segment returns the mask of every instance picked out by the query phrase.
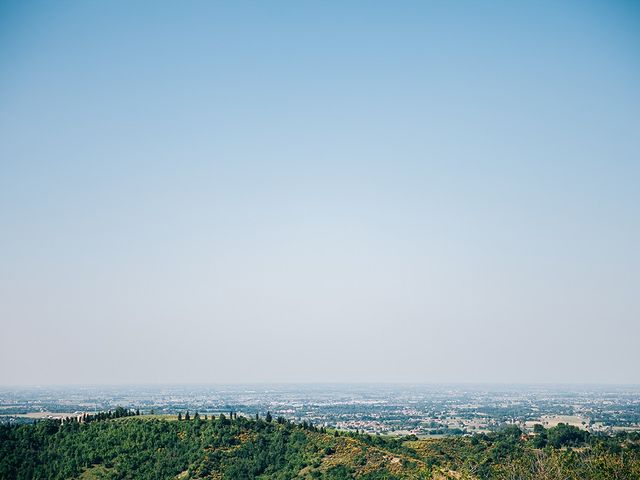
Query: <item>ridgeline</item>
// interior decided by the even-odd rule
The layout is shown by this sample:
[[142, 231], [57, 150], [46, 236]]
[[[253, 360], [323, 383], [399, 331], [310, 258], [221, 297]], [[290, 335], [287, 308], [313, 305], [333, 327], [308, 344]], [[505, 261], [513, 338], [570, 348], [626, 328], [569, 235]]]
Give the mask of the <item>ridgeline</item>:
[[377, 436], [319, 428], [306, 422], [295, 424], [283, 418], [248, 418], [234, 414], [169, 416], [144, 415], [120, 408], [115, 411], [60, 420], [41, 420], [34, 424], [0, 425], [0, 478], [5, 480], [104, 479], [352, 479], [520, 479], [525, 480], [640, 479], [640, 433], [621, 433], [615, 436], [594, 435], [564, 424], [548, 429], [538, 426], [534, 435], [525, 435], [516, 427], [509, 427], [500, 432], [466, 437], [429, 439]]

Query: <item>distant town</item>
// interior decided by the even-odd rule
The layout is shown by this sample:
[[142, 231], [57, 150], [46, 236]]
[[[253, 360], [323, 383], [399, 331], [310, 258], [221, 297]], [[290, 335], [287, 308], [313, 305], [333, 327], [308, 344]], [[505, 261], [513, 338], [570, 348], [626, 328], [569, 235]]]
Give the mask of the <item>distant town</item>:
[[463, 435], [496, 431], [508, 425], [516, 425], [525, 432], [532, 432], [535, 424], [551, 427], [563, 422], [591, 432], [614, 433], [621, 430], [640, 430], [640, 386], [452, 385], [326, 385], [263, 384], [259, 385], [206, 386], [202, 385], [135, 386], [41, 387], [0, 387], [0, 423], [25, 423], [44, 418], [80, 417], [85, 414], [113, 410], [119, 407], [138, 410], [143, 414], [184, 414], [188, 412], [207, 415], [231, 412], [247, 416], [271, 414], [300, 422], [305, 421], [320, 426], [380, 435], [415, 435], [419, 437]]

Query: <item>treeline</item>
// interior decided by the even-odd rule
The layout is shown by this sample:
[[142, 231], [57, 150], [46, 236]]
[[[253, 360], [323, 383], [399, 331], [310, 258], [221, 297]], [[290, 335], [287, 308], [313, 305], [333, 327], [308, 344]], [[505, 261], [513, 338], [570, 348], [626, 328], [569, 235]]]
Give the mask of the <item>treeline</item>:
[[[204, 420], [218, 421], [223, 424], [230, 424], [232, 420], [238, 420], [237, 412], [231, 411], [228, 413], [228, 417], [222, 412], [217, 418], [215, 414], [201, 416], [196, 410], [192, 416], [187, 409], [183, 417], [182, 412], [178, 413], [177, 417], [178, 421], [189, 421], [193, 419], [197, 421]], [[305, 420], [297, 424], [286, 418], [281, 416], [277, 417], [275, 421], [269, 410], [264, 418], [264, 422], [268, 423], [275, 422], [280, 425], [285, 425], [291, 428], [296, 427], [306, 430], [315, 432], [326, 433], [326, 429], [323, 427], [317, 427], [311, 422]], [[255, 413], [255, 421], [257, 422], [261, 421], [259, 413]], [[245, 420], [248, 418], [241, 415], [240, 420]]]
[[295, 423], [282, 417], [274, 418], [269, 414], [249, 418], [235, 413], [208, 415], [186, 412], [174, 418], [139, 415], [140, 412], [119, 408], [115, 410], [67, 420], [42, 420], [30, 425], [0, 425], [0, 480], [76, 479], [86, 473], [88, 478], [117, 479], [171, 479], [179, 475], [185, 479], [262, 479], [289, 480], [294, 478], [345, 479], [457, 478], [515, 480], [640, 479], [640, 433], [621, 433], [614, 436], [597, 435], [563, 424], [552, 428], [536, 427], [534, 435], [527, 435], [514, 425], [497, 432], [463, 437], [419, 439], [413, 436], [391, 437], [325, 429], [308, 422]]
[[71, 421], [75, 420], [80, 422], [89, 423], [93, 421], [100, 421], [141, 415], [140, 410], [126, 409], [122, 407], [118, 406], [114, 411], [100, 412], [93, 414], [84, 414], [78, 417], [67, 418], [66, 421], [72, 420]]
[[139, 412], [119, 408], [114, 411], [65, 420], [42, 420], [30, 425], [0, 425], [0, 479], [62, 479], [77, 478], [85, 470], [99, 468], [101, 477], [111, 479], [130, 478], [154, 480], [173, 477], [187, 471], [196, 478], [206, 478], [216, 473], [230, 479], [264, 477], [278, 479], [291, 479], [320, 456], [322, 448], [314, 443], [313, 436], [331, 438], [324, 429], [307, 422], [296, 424], [282, 417], [273, 419], [269, 412], [265, 418], [250, 419], [234, 413], [215, 415], [205, 418], [197, 413], [180, 415], [180, 421], [172, 421], [162, 418], [139, 416]]
[[640, 479], [640, 432], [621, 432], [615, 435], [593, 434], [570, 425], [560, 424], [547, 429], [540, 425], [536, 426], [533, 435], [528, 435], [516, 426], [511, 425], [497, 432], [478, 434], [468, 437], [453, 437], [409, 442], [422, 459], [431, 467], [450, 469], [466, 474], [469, 478], [511, 480], [575, 480]]

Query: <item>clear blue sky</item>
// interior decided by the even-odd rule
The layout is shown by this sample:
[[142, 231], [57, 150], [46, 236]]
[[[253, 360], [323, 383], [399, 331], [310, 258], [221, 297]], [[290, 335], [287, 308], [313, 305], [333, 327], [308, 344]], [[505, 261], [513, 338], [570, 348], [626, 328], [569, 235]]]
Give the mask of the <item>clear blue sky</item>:
[[243, 382], [261, 381], [584, 382], [640, 383], [640, 7], [632, 2], [4, 2], [0, 9], [0, 383]]

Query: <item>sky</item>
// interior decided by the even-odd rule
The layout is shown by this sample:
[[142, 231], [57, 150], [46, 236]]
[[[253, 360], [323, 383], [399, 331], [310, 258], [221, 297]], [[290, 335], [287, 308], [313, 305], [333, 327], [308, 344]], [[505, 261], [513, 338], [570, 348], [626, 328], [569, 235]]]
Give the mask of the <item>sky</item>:
[[507, 2], [293, 2], [3, 2], [0, 10], [0, 384], [66, 384], [344, 382], [640, 383], [640, 7], [630, 1]]

